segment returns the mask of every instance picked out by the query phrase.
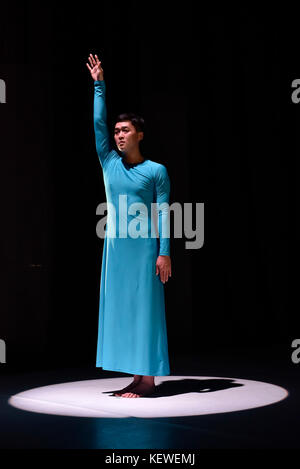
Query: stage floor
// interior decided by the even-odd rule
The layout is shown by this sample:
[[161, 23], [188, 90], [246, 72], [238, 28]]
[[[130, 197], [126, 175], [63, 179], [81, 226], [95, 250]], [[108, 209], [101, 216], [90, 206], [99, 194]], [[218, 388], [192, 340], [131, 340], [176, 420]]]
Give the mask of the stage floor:
[[10, 369], [5, 365], [1, 368], [0, 407], [1, 422], [0, 433], [0, 447], [10, 449], [159, 449], [286, 448], [299, 448], [300, 394], [300, 364], [294, 364], [291, 359], [291, 349], [282, 346], [270, 348], [226, 350], [170, 357], [171, 375], [166, 377], [156, 377], [157, 391], [154, 395], [144, 398], [129, 399], [113, 396], [111, 391], [124, 387], [132, 380], [129, 374], [107, 371], [94, 367], [37, 369], [31, 370]]

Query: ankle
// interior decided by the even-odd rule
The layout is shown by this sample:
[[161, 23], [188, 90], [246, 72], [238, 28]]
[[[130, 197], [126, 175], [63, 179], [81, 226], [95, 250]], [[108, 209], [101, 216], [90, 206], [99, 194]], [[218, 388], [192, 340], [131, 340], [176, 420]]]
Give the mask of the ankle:
[[150, 386], [154, 386], [155, 385], [154, 378], [153, 376], [142, 376], [141, 382], [142, 382]]

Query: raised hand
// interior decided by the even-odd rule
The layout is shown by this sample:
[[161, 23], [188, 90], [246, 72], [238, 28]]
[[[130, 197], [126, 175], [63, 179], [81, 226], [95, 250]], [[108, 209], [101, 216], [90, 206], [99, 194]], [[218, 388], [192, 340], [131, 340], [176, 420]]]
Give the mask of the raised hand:
[[88, 58], [90, 65], [87, 62], [86, 64], [94, 81], [100, 81], [104, 80], [104, 72], [101, 66], [101, 62], [99, 60], [97, 55], [95, 53], [95, 59], [91, 53]]

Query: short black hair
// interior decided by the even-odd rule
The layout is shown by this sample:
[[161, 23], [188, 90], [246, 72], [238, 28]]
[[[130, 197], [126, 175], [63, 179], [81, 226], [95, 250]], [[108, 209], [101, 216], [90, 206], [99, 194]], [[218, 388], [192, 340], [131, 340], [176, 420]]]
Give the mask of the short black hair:
[[134, 113], [123, 113], [118, 115], [115, 121], [115, 125], [118, 122], [130, 121], [135, 128], [137, 132], [144, 132], [145, 124], [144, 119], [140, 116]]

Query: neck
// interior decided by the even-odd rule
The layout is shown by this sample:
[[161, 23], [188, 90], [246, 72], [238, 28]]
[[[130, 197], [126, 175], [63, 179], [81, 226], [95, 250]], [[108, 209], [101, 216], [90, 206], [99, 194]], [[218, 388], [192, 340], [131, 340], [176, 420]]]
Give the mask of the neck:
[[133, 163], [133, 164], [142, 162], [144, 159], [139, 150], [140, 149], [134, 149], [134, 150], [127, 152], [123, 152], [123, 159], [128, 163]]

